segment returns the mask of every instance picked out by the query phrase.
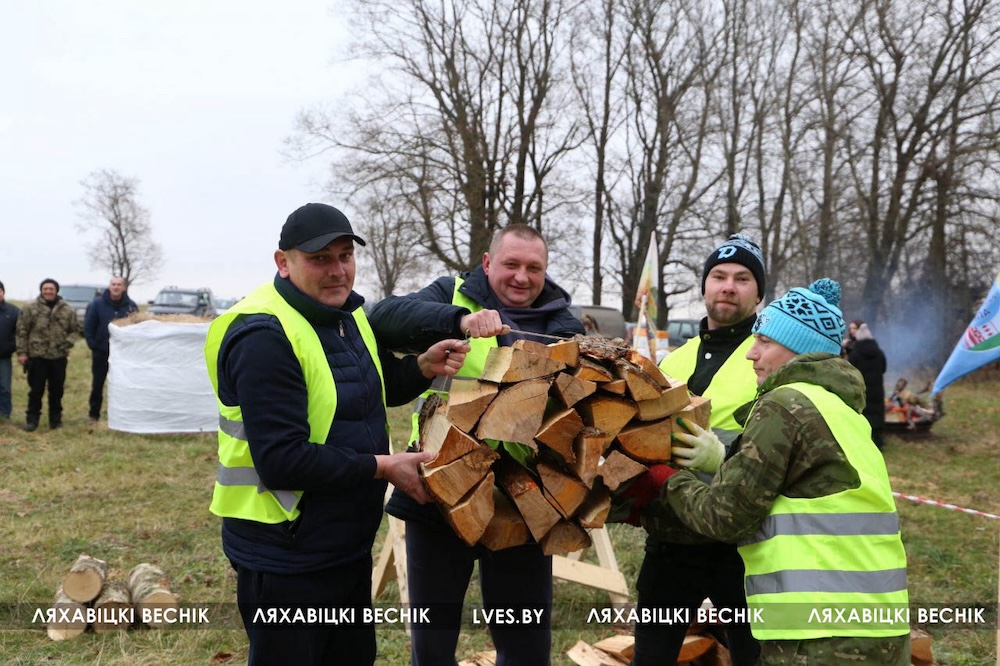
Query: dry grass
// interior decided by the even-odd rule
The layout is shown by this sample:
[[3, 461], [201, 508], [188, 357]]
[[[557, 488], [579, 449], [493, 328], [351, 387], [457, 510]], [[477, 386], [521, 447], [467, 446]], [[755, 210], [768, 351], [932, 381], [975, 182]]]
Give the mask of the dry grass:
[[[234, 580], [219, 545], [218, 522], [207, 510], [216, 463], [214, 437], [205, 435], [175, 436], [134, 435], [110, 431], [103, 423], [93, 426], [86, 420], [90, 356], [81, 342], [70, 360], [63, 430], [48, 432], [44, 419], [40, 430], [31, 434], [21, 431], [27, 389], [22, 374], [14, 378], [15, 423], [0, 425], [0, 629], [0, 662], [7, 664], [75, 664], [130, 665], [246, 663], [246, 640], [234, 611]], [[1000, 406], [996, 399], [1000, 378], [981, 375], [948, 389], [948, 414], [926, 439], [903, 440], [891, 435], [886, 456], [895, 490], [1000, 514], [1000, 472], [996, 453], [1000, 444]], [[165, 569], [184, 604], [213, 604], [211, 629], [135, 630], [120, 634], [85, 634], [71, 641], [52, 643], [39, 626], [30, 624], [30, 610], [48, 604], [58, 583], [80, 551], [109, 560], [116, 578], [141, 561], [154, 561]], [[899, 500], [909, 560], [912, 600], [925, 604], [996, 604], [999, 521]], [[558, 580], [556, 587], [557, 623], [553, 663], [570, 664], [563, 654], [578, 638], [593, 642], [618, 629], [575, 622], [587, 608], [606, 603], [602, 593]], [[935, 655], [942, 666], [995, 663], [996, 629], [959, 630], [928, 626], [935, 639]], [[614, 526], [611, 532], [621, 569], [633, 587], [642, 556], [643, 531], [626, 526]], [[407, 634], [397, 629], [379, 629], [379, 664], [407, 663]], [[490, 647], [487, 631], [471, 626], [462, 632], [459, 657]], [[392, 410], [395, 432], [406, 432], [407, 409]], [[379, 603], [396, 603], [395, 588], [391, 584]], [[475, 583], [470, 591], [470, 603], [479, 599]]]

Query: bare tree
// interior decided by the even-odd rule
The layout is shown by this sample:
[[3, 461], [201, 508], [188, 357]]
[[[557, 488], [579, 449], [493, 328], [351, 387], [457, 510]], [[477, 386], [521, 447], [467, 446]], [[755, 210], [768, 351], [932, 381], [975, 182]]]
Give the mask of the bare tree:
[[677, 289], [663, 283], [663, 273], [675, 259], [674, 246], [689, 233], [704, 237], [703, 221], [694, 209], [718, 178], [721, 169], [706, 168], [706, 148], [710, 141], [707, 110], [712, 101], [711, 81], [716, 77], [719, 64], [713, 48], [717, 30], [698, 2], [687, 0], [633, 0], [627, 4], [631, 41], [626, 60], [626, 78], [623, 92], [628, 120], [624, 125], [623, 156], [616, 164], [621, 174], [615, 178], [622, 185], [609, 192], [608, 231], [615, 248], [620, 274], [623, 313], [630, 314], [652, 232], [657, 230], [661, 273], [657, 278], [659, 290], [658, 326], [667, 318], [666, 298], [690, 287], [690, 280]]
[[334, 167], [338, 187], [356, 193], [381, 181], [406, 187], [393, 193], [411, 209], [405, 218], [419, 230], [419, 244], [448, 271], [466, 270], [478, 264], [496, 230], [510, 222], [526, 222], [538, 228], [552, 223], [556, 212], [578, 197], [559, 182], [556, 165], [581, 142], [573, 116], [564, 113], [568, 93], [561, 72], [567, 40], [561, 35], [570, 0], [453, 0], [449, 2], [361, 0], [346, 7], [364, 37], [355, 47], [359, 55], [383, 67], [386, 75], [378, 81], [370, 81], [356, 110], [344, 122], [343, 114], [307, 113], [300, 118], [299, 137], [307, 153], [333, 146], [342, 149]]
[[138, 203], [138, 179], [125, 177], [113, 170], [102, 169], [91, 173], [81, 183], [85, 191], [84, 197], [74, 203], [81, 208], [80, 216], [84, 221], [76, 226], [81, 231], [97, 231], [100, 237], [88, 246], [92, 267], [106, 270], [111, 275], [123, 277], [127, 284], [139, 283], [156, 277], [162, 258], [160, 246], [153, 238], [149, 211]]

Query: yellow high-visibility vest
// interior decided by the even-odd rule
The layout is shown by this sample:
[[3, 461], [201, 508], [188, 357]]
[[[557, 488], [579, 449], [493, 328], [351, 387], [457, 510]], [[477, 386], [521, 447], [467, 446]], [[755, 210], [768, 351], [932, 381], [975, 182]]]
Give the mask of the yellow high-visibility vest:
[[[317, 333], [306, 319], [280, 296], [272, 282], [260, 287], [212, 322], [206, 339], [205, 354], [208, 373], [219, 408], [218, 450], [219, 462], [210, 510], [217, 516], [238, 518], [271, 524], [295, 520], [300, 513], [297, 507], [303, 492], [298, 490], [272, 490], [263, 486], [255, 469], [245, 431], [241, 407], [226, 405], [219, 399], [218, 378], [218, 355], [228, 328], [238, 315], [269, 314], [277, 317], [302, 368], [307, 390], [307, 418], [310, 430], [309, 442], [319, 445], [325, 444], [336, 412], [337, 394], [334, 378]], [[352, 314], [380, 378], [383, 406], [385, 402], [384, 378], [374, 334], [362, 308], [357, 307]]]
[[[453, 376], [453, 381], [462, 381], [477, 380], [481, 375], [490, 350], [499, 346], [495, 336], [487, 338], [470, 338], [469, 342], [471, 349], [458, 373]], [[426, 399], [436, 393], [446, 400], [448, 393], [442, 389], [447, 379], [439, 377], [435, 379], [434, 384], [417, 399], [413, 413], [409, 443], [414, 444], [419, 438], [419, 414]], [[452, 304], [467, 309], [472, 313], [483, 311], [484, 307], [459, 291], [464, 281], [461, 277], [456, 277], [453, 291]], [[502, 442], [503, 447], [516, 459], [524, 463], [532, 453], [530, 448], [522, 444], [514, 442]], [[492, 442], [485, 442], [493, 446]]]
[[[753, 336], [748, 336], [733, 352], [715, 374], [703, 396], [711, 400], [710, 425], [728, 446], [743, 429], [743, 424], [737, 422], [733, 414], [736, 409], [755, 398], [758, 386], [756, 374], [753, 370], [753, 363], [745, 357], [754, 341]], [[686, 383], [695, 370], [701, 341], [700, 337], [695, 337], [663, 358], [659, 366], [664, 373]]]
[[[795, 498], [778, 495], [758, 533], [738, 546], [745, 565], [745, 586], [750, 610], [759, 609], [765, 622], [751, 626], [753, 635], [760, 640], [799, 640], [839, 636], [884, 637], [908, 634], [908, 622], [889, 613], [881, 620], [851, 623], [807, 622], [805, 609], [827, 606], [849, 610], [906, 608], [908, 604], [906, 558], [900, 534], [898, 517], [884, 461], [871, 439], [871, 429], [866, 419], [824, 388], [798, 381], [775, 390], [797, 390], [816, 406], [851, 465], [859, 473], [860, 487], [817, 498]], [[783, 607], [797, 611], [784, 614]]]

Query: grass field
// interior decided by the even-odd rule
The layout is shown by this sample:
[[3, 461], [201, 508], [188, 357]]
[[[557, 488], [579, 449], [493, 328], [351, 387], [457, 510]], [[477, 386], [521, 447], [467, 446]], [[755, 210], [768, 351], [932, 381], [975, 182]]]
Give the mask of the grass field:
[[[0, 640], [0, 664], [68, 664], [137, 665], [246, 663], [246, 640], [235, 612], [234, 579], [219, 546], [219, 522], [207, 510], [216, 463], [214, 435], [148, 436], [121, 433], [88, 422], [86, 400], [89, 389], [89, 353], [81, 342], [70, 358], [63, 429], [49, 433], [44, 416], [40, 430], [30, 434], [22, 431], [27, 390], [23, 375], [15, 369], [14, 423], [0, 424]], [[1000, 375], [993, 371], [977, 374], [946, 390], [947, 414], [925, 438], [906, 440], [889, 435], [886, 456], [894, 490], [1000, 515], [1000, 399]], [[212, 605], [212, 620], [208, 629], [132, 630], [126, 633], [86, 634], [69, 641], [51, 642], [40, 625], [30, 623], [34, 609], [48, 605], [60, 581], [81, 551], [109, 561], [112, 578], [121, 578], [133, 565], [147, 560], [163, 566], [183, 604]], [[899, 507], [909, 562], [910, 596], [914, 605], [985, 605], [996, 618], [999, 521], [899, 499]], [[941, 666], [985, 665], [996, 663], [996, 626], [961, 630], [940, 625], [924, 627], [934, 636], [934, 655]], [[611, 533], [620, 567], [633, 587], [642, 556], [643, 531], [627, 526], [613, 526]], [[562, 622], [555, 636], [553, 664], [570, 664], [562, 654], [579, 639], [594, 642], [621, 628]], [[557, 580], [556, 610], [603, 605], [608, 599], [598, 591]], [[403, 630], [379, 629], [379, 664], [406, 664], [407, 640]], [[472, 626], [460, 636], [459, 658], [489, 647], [488, 632]], [[397, 434], [408, 417], [406, 408], [392, 410]], [[378, 602], [390, 605], [397, 601], [392, 583]], [[479, 598], [474, 584], [469, 601]]]

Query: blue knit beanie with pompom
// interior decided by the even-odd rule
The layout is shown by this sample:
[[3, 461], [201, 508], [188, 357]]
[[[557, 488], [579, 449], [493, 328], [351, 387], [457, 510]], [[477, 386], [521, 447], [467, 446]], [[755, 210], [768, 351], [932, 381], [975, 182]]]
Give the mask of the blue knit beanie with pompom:
[[828, 278], [822, 278], [812, 283], [808, 288], [794, 288], [779, 299], [771, 302], [761, 311], [753, 327], [753, 333], [765, 336], [777, 342], [797, 354], [817, 352], [839, 353], [845, 330], [843, 315], [839, 308], [841, 289], [837, 282]]

